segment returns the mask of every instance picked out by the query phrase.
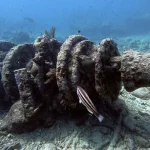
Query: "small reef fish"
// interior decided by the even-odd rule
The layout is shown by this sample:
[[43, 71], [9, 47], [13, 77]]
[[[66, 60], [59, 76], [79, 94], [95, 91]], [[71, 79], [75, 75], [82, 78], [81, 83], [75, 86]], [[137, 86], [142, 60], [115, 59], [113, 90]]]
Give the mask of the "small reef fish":
[[77, 31], [79, 35], [81, 32], [80, 30]]
[[77, 86], [77, 94], [79, 99], [79, 103], [82, 103], [87, 109], [90, 113], [95, 115], [98, 119], [101, 123], [102, 122], [104, 118], [103, 116], [99, 114], [96, 108], [91, 100], [87, 94], [84, 89], [79, 86]]
[[25, 17], [27, 18], [23, 18], [26, 20], [30, 22], [30, 23], [34, 23], [34, 20], [31, 18]]

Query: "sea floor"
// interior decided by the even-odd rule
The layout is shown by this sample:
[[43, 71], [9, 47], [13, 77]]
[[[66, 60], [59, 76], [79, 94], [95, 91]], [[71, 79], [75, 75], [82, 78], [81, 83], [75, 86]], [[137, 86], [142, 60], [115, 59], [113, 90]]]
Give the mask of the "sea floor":
[[[38, 129], [34, 131], [29, 133], [19, 134], [9, 134], [0, 132], [0, 149], [3, 150], [150, 150], [150, 88], [142, 88], [131, 93], [127, 93], [123, 88], [119, 97], [116, 106], [120, 104], [130, 112], [124, 119], [122, 114], [118, 119], [115, 124], [111, 119], [105, 118], [104, 122], [99, 123], [95, 117], [89, 117], [89, 121], [83, 126], [76, 126], [75, 121], [70, 121], [60, 120], [51, 128], [42, 129]], [[6, 113], [6, 112], [2, 111], [0, 113], [0, 122]]]

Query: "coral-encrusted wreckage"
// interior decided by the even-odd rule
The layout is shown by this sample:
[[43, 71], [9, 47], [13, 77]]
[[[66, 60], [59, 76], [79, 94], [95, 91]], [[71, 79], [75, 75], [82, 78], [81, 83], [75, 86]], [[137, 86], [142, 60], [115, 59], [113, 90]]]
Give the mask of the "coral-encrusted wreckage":
[[130, 92], [140, 87], [150, 86], [150, 60], [150, 54], [136, 52], [131, 50], [126, 51], [121, 55], [120, 55], [115, 42], [109, 38], [102, 40], [98, 46], [81, 35], [75, 35], [71, 36], [63, 43], [62, 43], [51, 37], [45, 34], [37, 38], [33, 44], [24, 44], [13, 47], [11, 49], [4, 58], [1, 74], [1, 81], [5, 92], [4, 97], [2, 102], [6, 105], [12, 106], [4, 119], [1, 129], [14, 133], [20, 133], [28, 131], [31, 131], [39, 126], [50, 127], [55, 123], [60, 116], [68, 116], [77, 120], [78, 126], [88, 119], [88, 113], [84, 106], [79, 103], [76, 91], [78, 86], [84, 88], [101, 114], [106, 118], [110, 117], [117, 118], [121, 115], [121, 109], [114, 108], [113, 103], [117, 100], [123, 83], [126, 90]]

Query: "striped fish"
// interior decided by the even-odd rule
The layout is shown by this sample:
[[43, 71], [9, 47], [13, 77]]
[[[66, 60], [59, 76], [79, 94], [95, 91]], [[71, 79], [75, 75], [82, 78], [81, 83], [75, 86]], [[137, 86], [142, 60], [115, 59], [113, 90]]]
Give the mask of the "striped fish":
[[79, 99], [79, 103], [82, 103], [87, 109], [90, 113], [95, 115], [98, 119], [101, 123], [104, 118], [103, 116], [99, 114], [96, 108], [91, 100], [87, 94], [84, 89], [79, 86], [77, 86], [77, 94]]

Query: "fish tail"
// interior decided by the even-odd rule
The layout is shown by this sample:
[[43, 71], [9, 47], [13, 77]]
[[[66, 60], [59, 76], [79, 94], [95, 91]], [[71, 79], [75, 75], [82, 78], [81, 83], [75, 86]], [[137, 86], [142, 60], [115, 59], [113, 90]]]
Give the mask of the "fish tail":
[[97, 117], [100, 122], [102, 122], [104, 118], [103, 116], [99, 114]]

